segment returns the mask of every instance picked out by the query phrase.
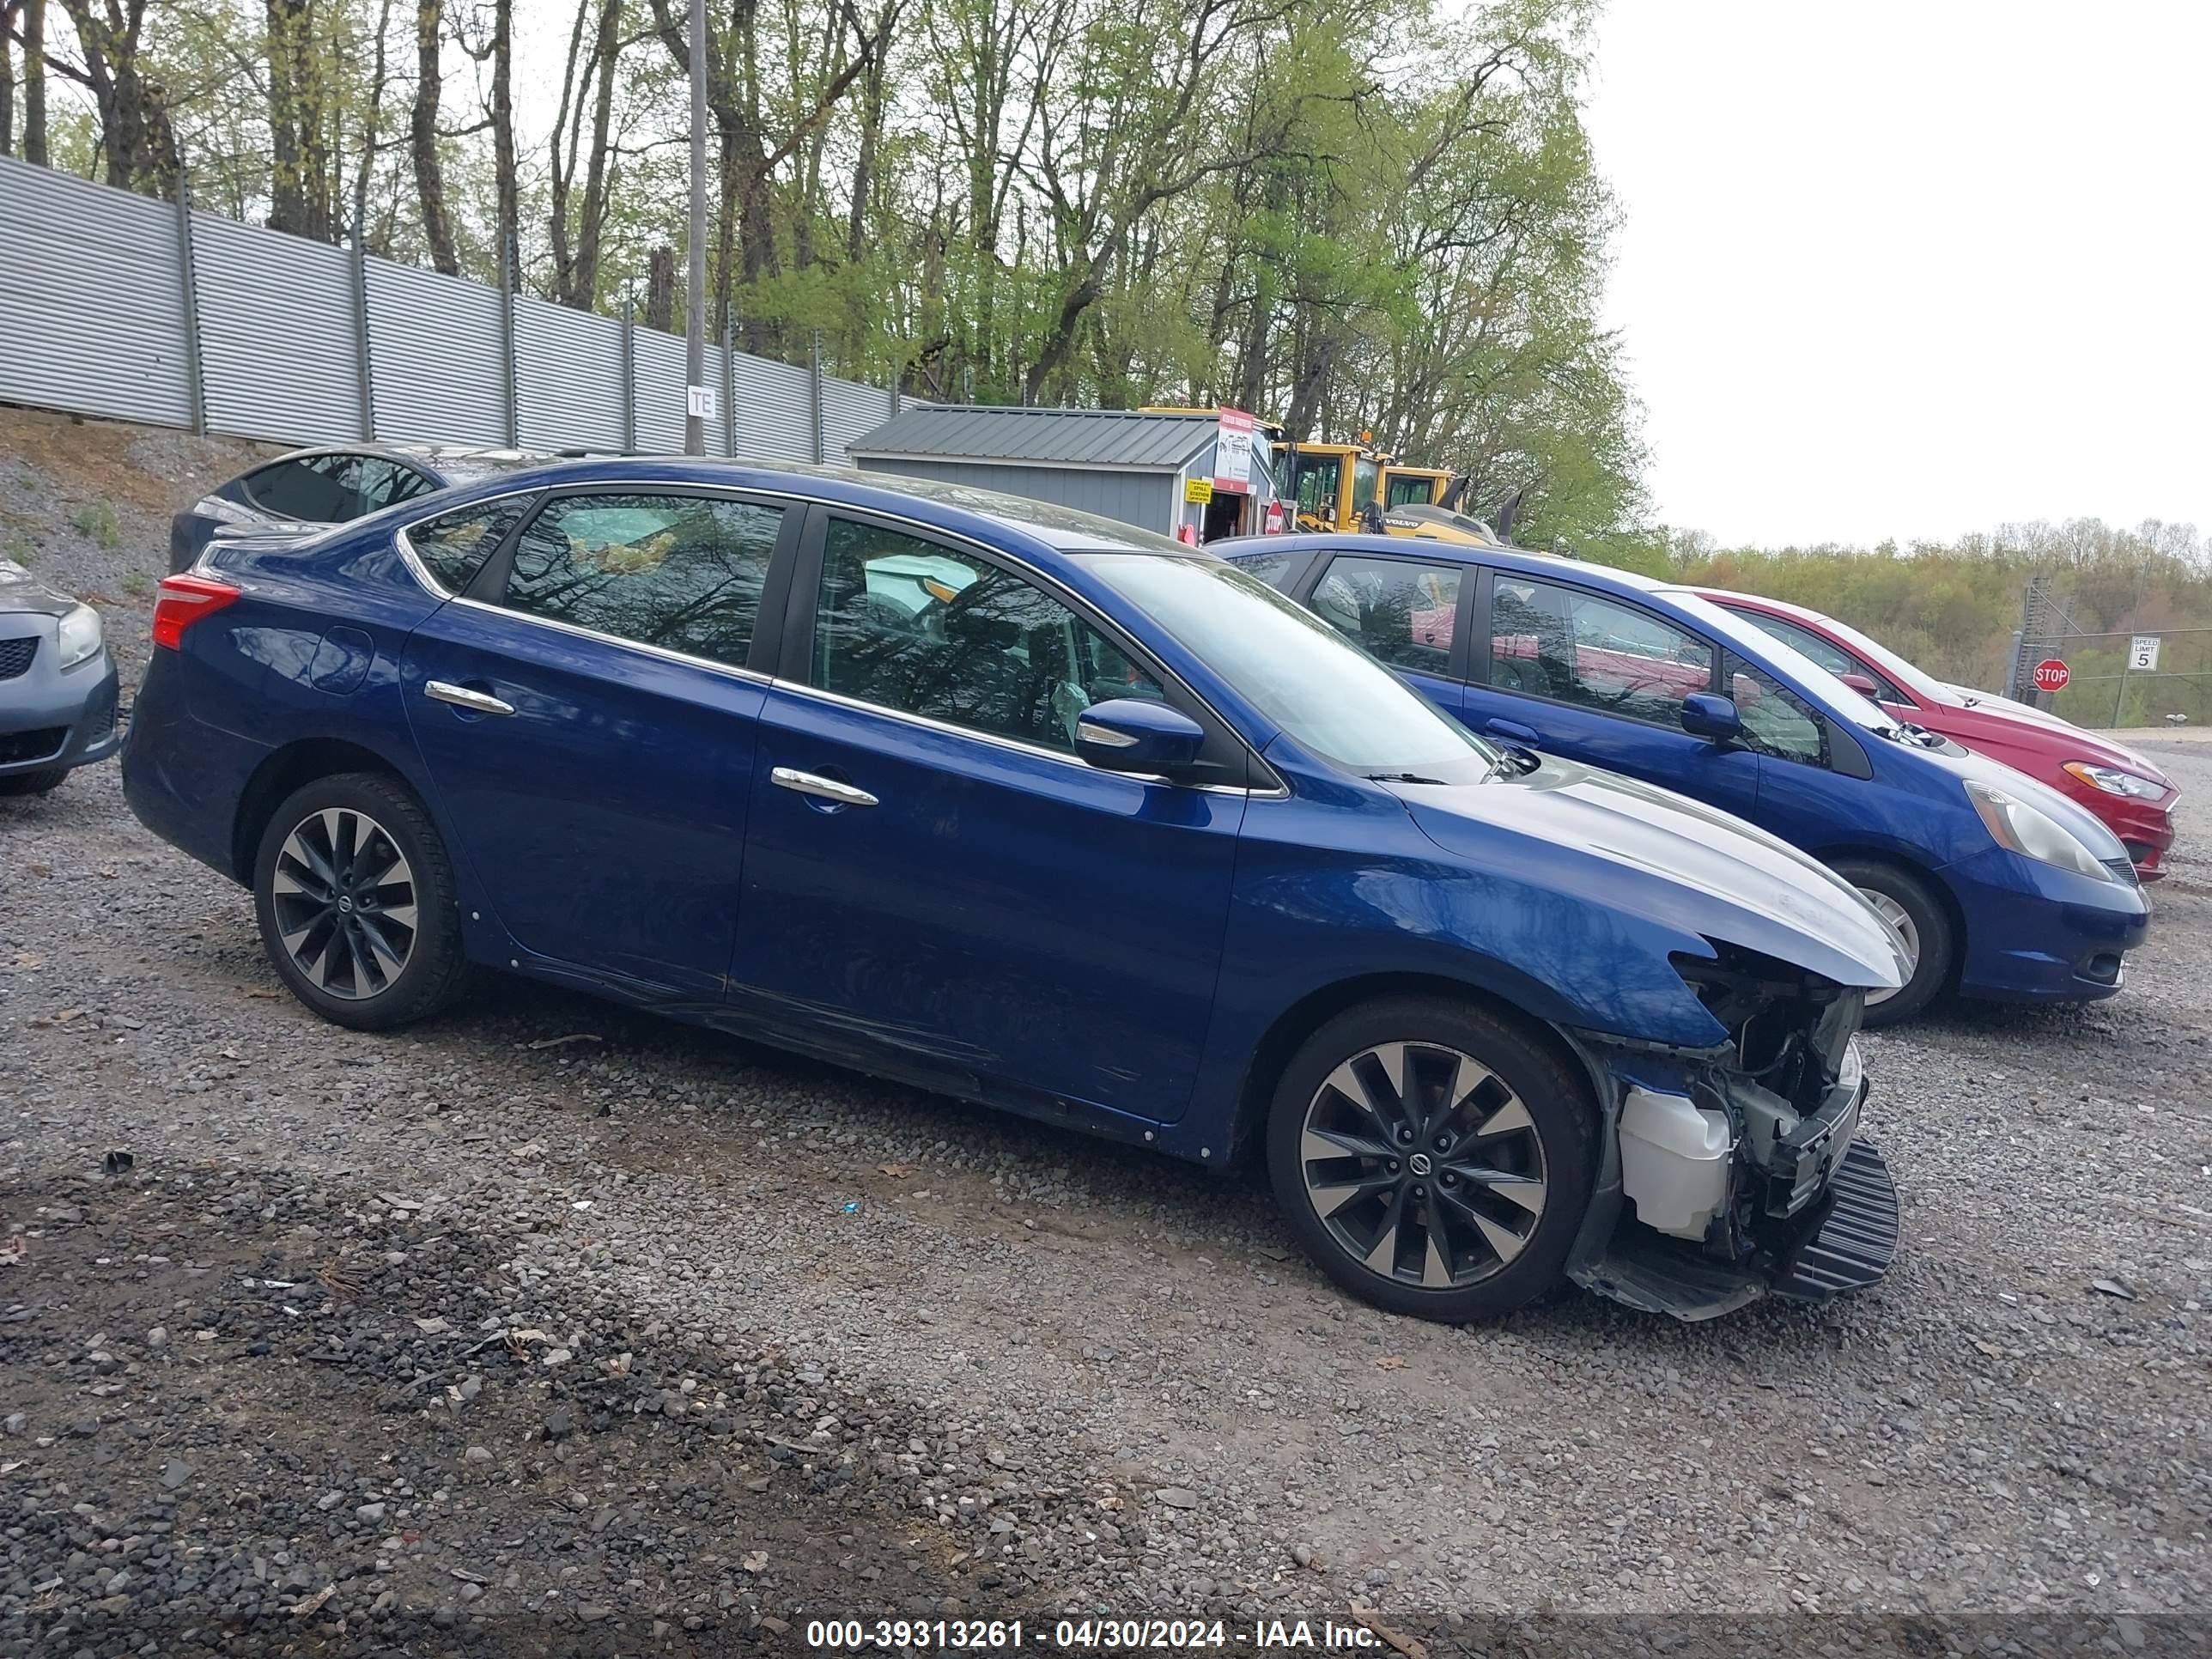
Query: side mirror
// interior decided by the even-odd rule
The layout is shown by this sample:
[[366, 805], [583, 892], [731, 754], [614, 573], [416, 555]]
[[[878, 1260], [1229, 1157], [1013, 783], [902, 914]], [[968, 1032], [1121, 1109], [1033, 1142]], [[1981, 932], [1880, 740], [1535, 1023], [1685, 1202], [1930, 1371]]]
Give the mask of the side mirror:
[[1879, 689], [1871, 677], [1861, 672], [1845, 672], [1838, 677], [1844, 684], [1871, 701], [1879, 701]]
[[1165, 703], [1132, 698], [1118, 698], [1092, 705], [1079, 715], [1073, 737], [1077, 755], [1087, 763], [1103, 770], [1128, 773], [1171, 775], [1195, 763], [1206, 734], [1196, 721]]
[[1686, 732], [1718, 743], [1733, 742], [1740, 738], [1741, 730], [1741, 715], [1732, 700], [1707, 691], [1688, 695], [1684, 700], [1679, 722]]

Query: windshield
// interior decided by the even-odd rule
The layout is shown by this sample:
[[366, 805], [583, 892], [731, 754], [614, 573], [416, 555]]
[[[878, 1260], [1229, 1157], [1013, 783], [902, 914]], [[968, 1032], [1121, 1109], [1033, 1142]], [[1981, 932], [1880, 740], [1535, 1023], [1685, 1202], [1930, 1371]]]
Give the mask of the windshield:
[[1081, 557], [1085, 567], [1142, 611], [1304, 749], [1361, 775], [1414, 773], [1459, 782], [1488, 773], [1496, 752], [1407, 686], [1397, 676], [1320, 620], [1241, 569], [1219, 560], [1092, 553]]
[[1311, 457], [1301, 454], [1297, 459], [1295, 491], [1299, 507], [1304, 512], [1334, 519], [1342, 464], [1341, 457], [1333, 455]]
[[1753, 662], [1778, 669], [1834, 712], [1869, 730], [1887, 735], [1900, 730], [1897, 720], [1826, 670], [1742, 617], [1686, 589], [1658, 590], [1686, 614]]

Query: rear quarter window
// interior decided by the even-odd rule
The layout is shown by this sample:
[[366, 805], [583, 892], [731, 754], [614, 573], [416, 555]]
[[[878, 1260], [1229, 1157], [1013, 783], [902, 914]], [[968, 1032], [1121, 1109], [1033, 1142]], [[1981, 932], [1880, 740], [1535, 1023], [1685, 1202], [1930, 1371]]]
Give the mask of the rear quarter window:
[[519, 522], [530, 504], [529, 497], [513, 497], [470, 507], [410, 526], [404, 533], [419, 561], [439, 586], [451, 594], [463, 592]]

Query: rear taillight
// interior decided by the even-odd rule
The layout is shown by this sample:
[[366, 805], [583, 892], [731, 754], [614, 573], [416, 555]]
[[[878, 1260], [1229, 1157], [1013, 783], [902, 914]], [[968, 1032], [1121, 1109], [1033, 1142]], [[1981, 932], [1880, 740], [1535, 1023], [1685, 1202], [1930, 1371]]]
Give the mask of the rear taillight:
[[155, 646], [179, 649], [185, 630], [197, 622], [228, 606], [240, 598], [243, 591], [235, 585], [190, 574], [168, 576], [158, 583], [152, 626], [152, 639]]

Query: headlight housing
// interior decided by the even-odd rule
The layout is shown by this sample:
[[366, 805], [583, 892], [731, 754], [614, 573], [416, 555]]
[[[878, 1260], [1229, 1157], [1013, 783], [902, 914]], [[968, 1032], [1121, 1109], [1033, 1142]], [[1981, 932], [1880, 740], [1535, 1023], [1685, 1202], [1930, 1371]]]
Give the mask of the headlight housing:
[[2075, 779], [2103, 792], [2131, 799], [2151, 801], [2161, 799], [2169, 792], [2166, 787], [2139, 775], [2118, 769], [2087, 762], [2066, 762], [2063, 769]]
[[1983, 822], [1999, 845], [2016, 854], [2094, 878], [2118, 880], [2080, 840], [2048, 814], [1991, 786], [1970, 780], [1963, 787]]
[[103, 630], [100, 614], [89, 605], [79, 604], [63, 614], [58, 622], [58, 667], [66, 670], [97, 654], [102, 646]]

